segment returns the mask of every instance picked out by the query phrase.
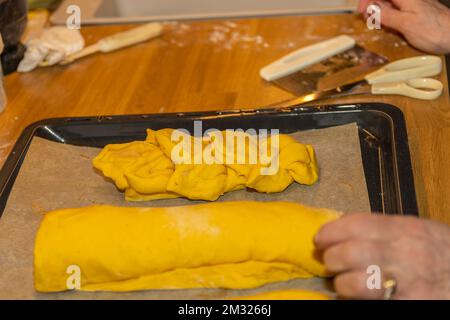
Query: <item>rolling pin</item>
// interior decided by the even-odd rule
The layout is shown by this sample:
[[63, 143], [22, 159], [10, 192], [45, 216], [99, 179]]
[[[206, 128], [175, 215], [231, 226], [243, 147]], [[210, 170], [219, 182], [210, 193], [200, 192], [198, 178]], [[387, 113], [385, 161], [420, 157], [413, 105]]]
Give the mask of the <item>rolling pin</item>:
[[66, 65], [89, 55], [99, 52], [107, 53], [150, 40], [159, 36], [163, 33], [163, 26], [159, 23], [149, 23], [136, 28], [107, 37], [92, 45], [88, 46], [82, 50], [67, 57], [58, 64], [62, 65]]

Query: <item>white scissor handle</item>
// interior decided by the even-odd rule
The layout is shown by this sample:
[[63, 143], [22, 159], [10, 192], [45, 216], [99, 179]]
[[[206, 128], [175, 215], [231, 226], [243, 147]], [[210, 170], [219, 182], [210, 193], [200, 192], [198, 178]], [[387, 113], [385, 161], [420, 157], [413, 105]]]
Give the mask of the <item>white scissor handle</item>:
[[414, 79], [404, 82], [384, 84], [376, 84], [372, 85], [372, 94], [380, 95], [385, 94], [389, 94], [400, 95], [423, 100], [434, 100], [441, 96], [443, 91], [443, 84], [439, 81], [434, 79], [424, 78], [417, 78], [419, 79]]
[[385, 66], [379, 70], [370, 74], [365, 77], [366, 81], [370, 84], [389, 83], [397, 82], [398, 83], [417, 78], [436, 76], [442, 72], [442, 61], [440, 57], [436, 56], [420, 56], [396, 61]]

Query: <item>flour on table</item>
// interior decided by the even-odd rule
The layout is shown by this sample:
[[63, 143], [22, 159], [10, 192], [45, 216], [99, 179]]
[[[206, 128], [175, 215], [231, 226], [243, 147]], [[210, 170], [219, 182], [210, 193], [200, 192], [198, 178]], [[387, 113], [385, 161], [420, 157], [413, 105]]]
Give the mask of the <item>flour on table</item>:
[[231, 50], [237, 47], [246, 48], [256, 48], [267, 48], [270, 46], [262, 35], [252, 33], [248, 26], [239, 24], [232, 21], [227, 20], [216, 23], [212, 26], [205, 37], [204, 33], [201, 31], [205, 30], [196, 23], [164, 22], [163, 24], [170, 35], [168, 43], [179, 47], [183, 47], [193, 43], [208, 44], [216, 45], [218, 50]]

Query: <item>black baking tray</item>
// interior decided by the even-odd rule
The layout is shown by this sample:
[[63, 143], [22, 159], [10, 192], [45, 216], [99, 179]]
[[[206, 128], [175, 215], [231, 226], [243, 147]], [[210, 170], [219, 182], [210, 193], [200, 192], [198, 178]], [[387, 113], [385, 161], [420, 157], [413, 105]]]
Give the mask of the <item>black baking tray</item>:
[[304, 130], [319, 129], [354, 123], [358, 124], [362, 158], [372, 211], [387, 214], [418, 215], [418, 211], [405, 122], [402, 111], [392, 105], [372, 103], [370, 104], [340, 105], [243, 110], [161, 114], [66, 118], [58, 118], [39, 121], [26, 128], [18, 140], [0, 172], [0, 216], [3, 211], [9, 195], [33, 137], [37, 136], [56, 142], [80, 146], [101, 147], [111, 143], [120, 143], [145, 139], [146, 129], [183, 128], [193, 132], [194, 120], [203, 120], [203, 131], [212, 128], [220, 129], [279, 129], [283, 133], [290, 133]]

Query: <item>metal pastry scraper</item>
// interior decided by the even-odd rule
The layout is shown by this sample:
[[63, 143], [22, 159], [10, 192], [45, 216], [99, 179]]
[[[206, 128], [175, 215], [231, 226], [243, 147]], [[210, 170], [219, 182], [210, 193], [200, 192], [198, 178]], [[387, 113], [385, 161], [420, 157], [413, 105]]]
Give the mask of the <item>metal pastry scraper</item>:
[[359, 80], [379, 66], [386, 64], [388, 59], [373, 52], [371, 52], [356, 44], [354, 39], [346, 35], [342, 35], [295, 51], [267, 66], [260, 71], [261, 78], [274, 83], [284, 89], [298, 96], [302, 96], [310, 93], [323, 91], [341, 86]]

